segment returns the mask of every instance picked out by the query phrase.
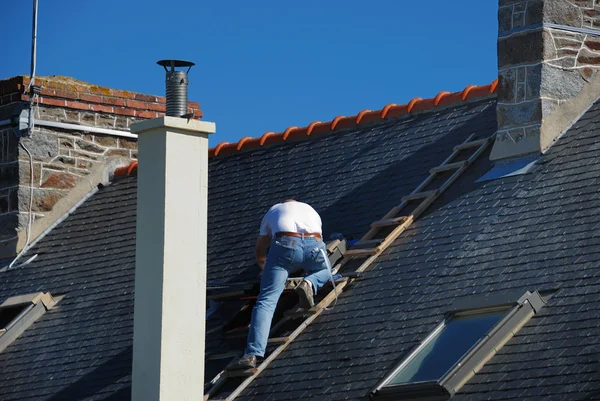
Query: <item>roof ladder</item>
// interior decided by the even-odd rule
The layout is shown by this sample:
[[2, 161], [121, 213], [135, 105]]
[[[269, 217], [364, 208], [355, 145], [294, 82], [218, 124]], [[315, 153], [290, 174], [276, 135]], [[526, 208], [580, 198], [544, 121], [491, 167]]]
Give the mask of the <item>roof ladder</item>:
[[[410, 194], [402, 198], [400, 204], [394, 207], [385, 215], [381, 219], [371, 223], [371, 229], [355, 244], [344, 252], [343, 257], [333, 268], [338, 271], [345, 266], [359, 264], [354, 273], [358, 275], [366, 270], [386, 248], [416, 220], [487, 148], [493, 141], [495, 134], [487, 138], [474, 139], [476, 135], [472, 134], [462, 143], [454, 147], [450, 156], [440, 165], [430, 170], [430, 175]], [[225, 370], [220, 373], [209, 383], [210, 387], [204, 396], [204, 401], [232, 401], [246, 389], [262, 371], [287, 348], [289, 344], [333, 302], [336, 296], [336, 292], [330, 291], [319, 303], [309, 310], [286, 313], [284, 320], [291, 318], [305, 317], [306, 319], [290, 334], [286, 336], [269, 338], [269, 344], [280, 344], [257, 368], [243, 372], [229, 372]], [[240, 376], [247, 376], [245, 380], [230, 394], [225, 398], [212, 398], [219, 390], [228, 378]], [[346, 286], [355, 279], [347, 278], [336, 285], [337, 297], [343, 291]], [[275, 325], [271, 330], [271, 335], [275, 334], [279, 327]]]

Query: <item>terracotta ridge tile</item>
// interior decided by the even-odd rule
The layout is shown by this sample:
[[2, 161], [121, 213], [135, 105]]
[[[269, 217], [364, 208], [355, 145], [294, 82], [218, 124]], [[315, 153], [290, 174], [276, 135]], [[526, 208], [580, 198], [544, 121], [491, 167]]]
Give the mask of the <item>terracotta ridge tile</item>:
[[127, 166], [122, 167], [115, 169], [114, 173], [114, 177], [116, 178], [125, 177], [135, 174], [137, 174], [138, 166], [138, 161], [134, 160]]
[[318, 134], [330, 133], [334, 131], [379, 121], [389, 118], [394, 118], [409, 114], [432, 110], [439, 107], [443, 107], [488, 96], [497, 92], [498, 78], [491, 83], [483, 86], [469, 85], [462, 91], [453, 93], [445, 91], [440, 92], [432, 99], [413, 98], [408, 104], [401, 105], [395, 104], [388, 104], [380, 110], [363, 110], [354, 116], [338, 116], [329, 122], [314, 121], [306, 127], [290, 126], [281, 133], [267, 132], [259, 138], [245, 137], [235, 143], [223, 142], [214, 147], [209, 149], [209, 157], [222, 156], [244, 150], [248, 150], [273, 144]]

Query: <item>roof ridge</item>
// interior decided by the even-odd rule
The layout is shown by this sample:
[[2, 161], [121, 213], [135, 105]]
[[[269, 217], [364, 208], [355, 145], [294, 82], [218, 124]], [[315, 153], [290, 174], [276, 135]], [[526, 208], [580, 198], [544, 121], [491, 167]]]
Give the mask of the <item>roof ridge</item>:
[[114, 170], [114, 177], [117, 178], [126, 177], [132, 175], [137, 174], [138, 166], [138, 162], [137, 160], [133, 160], [130, 164], [126, 166], [120, 167]]
[[453, 93], [445, 91], [439, 92], [435, 97], [427, 99], [414, 98], [407, 104], [400, 105], [391, 103], [379, 110], [374, 111], [365, 109], [353, 116], [338, 116], [328, 122], [315, 121], [305, 127], [290, 126], [285, 131], [278, 133], [270, 131], [257, 138], [247, 136], [242, 138], [237, 143], [222, 142], [209, 150], [209, 157], [221, 156], [244, 150], [248, 150], [301, 137], [332, 132], [338, 129], [342, 129], [386, 119], [430, 110], [436, 107], [442, 107], [487, 96], [496, 92], [498, 84], [497, 77], [492, 83], [483, 86], [469, 85], [462, 91]]

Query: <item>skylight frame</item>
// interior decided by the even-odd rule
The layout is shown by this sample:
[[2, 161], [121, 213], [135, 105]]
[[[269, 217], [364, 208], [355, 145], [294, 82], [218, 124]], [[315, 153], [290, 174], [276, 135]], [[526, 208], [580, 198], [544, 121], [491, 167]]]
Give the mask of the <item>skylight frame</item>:
[[53, 298], [50, 293], [41, 293], [28, 294], [9, 298], [0, 305], [0, 309], [7, 307], [14, 307], [22, 305], [26, 305], [25, 309], [18, 314], [10, 323], [8, 323], [0, 335], [0, 353], [5, 349], [13, 342], [28, 328], [37, 320], [57, 303], [57, 299]]
[[[444, 321], [438, 324], [428, 336], [384, 378], [370, 394], [371, 398], [375, 400], [388, 401], [396, 400], [399, 396], [404, 400], [446, 400], [453, 396], [457, 391], [489, 361], [504, 344], [510, 340], [513, 335], [546, 303], [537, 291], [533, 293], [527, 292], [520, 297], [515, 297], [513, 293], [498, 297], [471, 298], [466, 301], [459, 301], [446, 312]], [[470, 347], [438, 380], [392, 385], [388, 384], [441, 332], [452, 318], [468, 316], [475, 316], [503, 311], [507, 311], [505, 316], [500, 319], [493, 327]]]
[[[36, 306], [33, 303], [29, 304], [23, 303], [25, 304], [20, 304], [10, 305], [15, 307], [20, 306], [24, 306], [24, 309], [15, 317], [4, 327], [0, 328], [0, 335], [1, 335], [7, 332], [20, 320]], [[2, 307], [0, 305], [0, 311]]]

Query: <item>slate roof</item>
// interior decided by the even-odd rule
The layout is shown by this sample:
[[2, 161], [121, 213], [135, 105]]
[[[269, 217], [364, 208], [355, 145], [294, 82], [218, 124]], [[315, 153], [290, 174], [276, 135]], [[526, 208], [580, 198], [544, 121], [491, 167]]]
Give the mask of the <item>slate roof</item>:
[[[598, 311], [600, 284], [597, 263], [600, 256], [599, 142], [600, 103], [595, 105], [537, 164], [529, 174], [480, 183], [474, 183], [490, 166], [486, 153], [379, 258], [362, 281], [357, 281], [342, 294], [334, 310], [324, 312], [243, 394], [241, 400], [364, 400], [368, 392], [441, 320], [444, 308], [456, 297], [509, 289], [558, 290], [543, 309], [453, 398], [458, 399], [600, 399], [600, 315]], [[291, 197], [313, 204], [323, 217], [326, 236], [337, 231], [356, 238], [426, 177], [429, 169], [441, 163], [456, 145], [472, 133], [485, 138], [496, 130], [495, 100], [491, 98], [416, 115], [350, 128], [296, 143], [283, 143], [215, 158], [210, 161], [209, 204], [209, 280], [238, 281], [257, 276], [251, 258], [260, 218], [272, 203]], [[41, 318], [0, 355], [0, 400], [128, 400], [130, 391], [135, 235], [136, 178], [127, 176], [100, 190], [31, 250], [40, 256], [28, 266], [0, 274], [0, 298], [42, 290], [66, 295], [59, 305]], [[214, 328], [223, 322], [218, 314], [208, 320], [207, 350], [210, 354], [232, 348]], [[207, 377], [214, 369], [212, 361], [207, 367]]]

